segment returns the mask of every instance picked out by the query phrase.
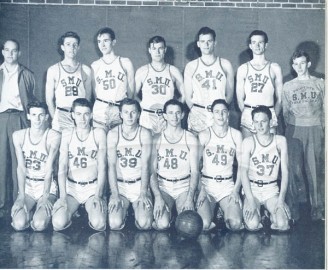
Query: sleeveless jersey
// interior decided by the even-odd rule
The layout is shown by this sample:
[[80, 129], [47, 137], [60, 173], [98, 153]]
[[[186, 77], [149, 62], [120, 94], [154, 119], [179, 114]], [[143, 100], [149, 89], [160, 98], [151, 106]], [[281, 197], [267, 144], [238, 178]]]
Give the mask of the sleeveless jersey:
[[221, 61], [218, 56], [212, 65], [206, 65], [199, 57], [197, 60], [197, 67], [192, 77], [193, 93], [192, 98], [192, 102], [200, 105], [207, 106], [212, 104], [214, 100], [219, 99], [224, 99], [225, 101], [226, 83], [227, 79], [225, 74], [221, 65]]
[[271, 62], [269, 62], [260, 70], [255, 69], [250, 62], [247, 62], [247, 74], [245, 80], [244, 88], [245, 94], [245, 100], [244, 102], [246, 105], [253, 106], [263, 105], [268, 106], [274, 106], [274, 91], [275, 89], [273, 81], [270, 74]]
[[59, 78], [58, 83], [55, 90], [56, 106], [63, 108], [71, 108], [73, 101], [77, 98], [86, 98], [86, 92], [83, 81], [82, 72], [82, 65], [80, 62], [79, 64], [74, 72], [67, 72], [63, 67], [61, 62], [58, 63], [59, 73]]
[[46, 172], [45, 167], [49, 152], [47, 148], [46, 142], [49, 130], [48, 128], [43, 135], [39, 143], [35, 144], [32, 143], [30, 137], [30, 127], [25, 132], [23, 144], [22, 149], [25, 161], [26, 176], [33, 178], [44, 179]]
[[103, 100], [110, 102], [115, 102], [123, 100], [127, 95], [127, 78], [125, 70], [123, 68], [121, 61], [121, 57], [117, 56], [111, 63], [106, 63], [102, 58], [92, 63], [91, 67], [92, 67], [94, 73], [95, 81], [95, 87], [96, 97]]
[[141, 130], [141, 126], [139, 126], [133, 139], [129, 139], [125, 138], [122, 131], [122, 125], [118, 125], [118, 133], [117, 156], [117, 166], [116, 164], [117, 177], [118, 179], [129, 180], [137, 179], [141, 177], [141, 162], [142, 146], [140, 136]]
[[146, 109], [153, 108], [152, 105], [161, 104], [160, 108], [156, 107], [156, 109], [162, 109], [166, 101], [171, 100], [174, 96], [174, 84], [173, 79], [171, 75], [170, 69], [170, 65], [166, 64], [164, 69], [161, 71], [157, 71], [148, 63], [148, 73], [143, 83], [142, 90], [142, 96], [141, 107]]
[[248, 173], [249, 179], [254, 181], [258, 180], [271, 181], [277, 180], [279, 170], [280, 160], [280, 154], [277, 148], [276, 137], [275, 135], [272, 135], [272, 141], [266, 146], [261, 145], [256, 136], [257, 135], [253, 135], [254, 145], [254, 149], [251, 155], [249, 163], [249, 169]]
[[157, 169], [157, 173], [161, 176], [169, 179], [182, 178], [190, 174], [190, 153], [189, 148], [187, 144], [186, 136], [188, 131], [184, 130], [182, 135], [179, 141], [175, 143], [170, 143], [166, 138], [164, 132], [162, 132], [159, 145], [157, 151], [157, 156], [158, 162]]
[[87, 138], [83, 141], [78, 138], [75, 127], [72, 133], [71, 140], [69, 144], [69, 148], [68, 157], [69, 158], [68, 165], [68, 177], [76, 181], [82, 182], [89, 181], [96, 179], [98, 175], [97, 160], [98, 146], [95, 140], [94, 133], [94, 129], [92, 128]]
[[213, 177], [218, 176], [224, 177], [228, 177], [232, 176], [233, 172], [233, 164], [236, 151], [236, 145], [233, 139], [231, 131], [231, 127], [228, 127], [227, 134], [223, 137], [218, 137], [215, 133], [211, 126], [209, 129], [210, 133], [210, 138], [203, 151], [203, 165], [202, 174]]

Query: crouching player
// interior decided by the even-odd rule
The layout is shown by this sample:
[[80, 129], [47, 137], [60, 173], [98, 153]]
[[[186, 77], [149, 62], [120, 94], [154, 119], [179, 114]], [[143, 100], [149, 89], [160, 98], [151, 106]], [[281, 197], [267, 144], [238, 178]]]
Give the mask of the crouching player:
[[54, 206], [52, 223], [55, 231], [59, 231], [71, 226], [71, 219], [73, 215], [78, 209], [83, 203], [88, 214], [89, 224], [93, 229], [100, 231], [105, 230], [106, 226], [106, 214], [107, 210], [105, 200], [102, 198], [106, 174], [106, 136], [105, 131], [101, 128], [93, 128], [89, 125], [92, 118], [92, 111], [90, 102], [84, 98], [78, 98], [73, 102], [72, 109], [72, 116], [75, 126], [73, 129], [63, 129], [60, 150], [58, 180], [59, 185], [60, 197]]
[[[289, 209], [285, 202], [285, 197], [288, 184], [288, 166], [287, 145], [285, 137], [270, 133], [270, 123], [272, 119], [272, 115], [270, 109], [265, 106], [259, 106], [252, 111], [252, 118], [256, 133], [250, 137], [244, 139], [242, 146], [242, 184], [245, 195], [243, 213], [245, 223], [248, 230], [254, 231], [262, 228], [260, 212], [260, 206], [263, 205], [270, 215], [271, 225], [271, 229], [285, 231], [289, 229]], [[281, 183], [280, 190], [277, 182], [279, 167], [281, 167]]]
[[222, 99], [218, 99], [213, 102], [211, 106], [211, 110], [213, 117], [213, 125], [207, 129], [199, 133], [199, 138], [202, 151], [203, 162], [201, 190], [197, 202], [197, 210], [203, 220], [203, 229], [208, 230], [214, 227], [213, 218], [216, 205], [218, 203], [223, 212], [225, 223], [227, 228], [234, 231], [239, 230], [243, 228], [241, 202], [239, 192], [241, 185], [239, 169], [237, 172], [236, 183], [234, 183], [233, 176], [233, 164], [236, 156], [239, 167], [241, 160], [241, 151], [242, 137], [241, 132], [229, 126], [229, 114], [228, 105], [226, 101]]
[[109, 172], [109, 182], [111, 194], [108, 206], [109, 218], [109, 225], [111, 230], [121, 230], [125, 225], [125, 221], [128, 213], [128, 209], [131, 202], [135, 216], [135, 223], [138, 228], [142, 230], [146, 230], [151, 228], [152, 220], [152, 213], [153, 209], [149, 187], [149, 181], [150, 173], [149, 166], [152, 144], [151, 132], [147, 129], [139, 125], [138, 121], [140, 116], [141, 108], [138, 101], [132, 99], [124, 98], [119, 107], [122, 124], [110, 130], [107, 135]]
[[19, 194], [11, 210], [12, 222], [14, 229], [18, 231], [26, 229], [31, 225], [32, 229], [36, 231], [41, 231], [46, 229], [51, 219], [51, 211], [57, 195], [57, 183], [52, 179], [53, 173], [53, 166], [54, 160], [58, 151], [60, 140], [60, 134], [52, 129], [47, 128], [47, 121], [49, 116], [47, 104], [36, 101], [28, 104], [28, 110], [27, 117], [30, 121], [31, 127], [17, 131], [13, 134], [13, 138], [18, 164], [17, 170]]

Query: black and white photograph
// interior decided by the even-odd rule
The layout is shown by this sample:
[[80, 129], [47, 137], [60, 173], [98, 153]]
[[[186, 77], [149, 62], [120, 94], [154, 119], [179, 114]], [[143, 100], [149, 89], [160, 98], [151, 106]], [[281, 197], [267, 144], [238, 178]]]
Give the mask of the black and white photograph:
[[261, 269], [327, 269], [326, 183], [325, 102], [326, 25], [325, 0], [0, 0], [0, 269]]

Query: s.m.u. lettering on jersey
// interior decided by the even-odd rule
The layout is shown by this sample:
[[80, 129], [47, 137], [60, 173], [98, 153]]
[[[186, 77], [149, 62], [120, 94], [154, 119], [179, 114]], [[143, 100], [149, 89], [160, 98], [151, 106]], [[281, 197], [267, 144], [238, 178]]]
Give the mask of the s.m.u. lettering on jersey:
[[23, 154], [25, 159], [25, 166], [27, 169], [40, 170], [41, 166], [41, 163], [46, 163], [48, 155], [39, 151], [30, 151], [29, 153], [25, 153], [23, 150]]
[[258, 157], [252, 157], [251, 160], [256, 167], [257, 169], [257, 175], [261, 176], [266, 175], [271, 176], [272, 173], [275, 166], [278, 166], [277, 162], [279, 159], [280, 158], [276, 155], [273, 155], [273, 156], [269, 154], [262, 154], [260, 159], [259, 161]]
[[266, 75], [259, 73], [254, 73], [256, 74], [249, 75], [247, 78], [247, 79], [251, 85], [251, 92], [255, 92], [262, 93], [262, 91], [264, 87], [269, 80], [270, 78]]

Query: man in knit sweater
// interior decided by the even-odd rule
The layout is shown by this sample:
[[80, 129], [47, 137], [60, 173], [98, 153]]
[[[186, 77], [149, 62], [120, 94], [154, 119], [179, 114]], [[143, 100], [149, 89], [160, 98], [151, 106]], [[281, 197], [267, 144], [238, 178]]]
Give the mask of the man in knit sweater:
[[296, 78], [284, 84], [282, 99], [284, 117], [286, 124], [286, 135], [289, 151], [289, 162], [290, 166], [289, 175], [289, 189], [287, 195], [287, 201], [291, 211], [292, 219], [295, 221], [299, 219], [299, 202], [306, 202], [306, 189], [308, 189], [311, 208], [311, 216], [312, 220], [320, 220], [324, 219], [324, 119], [324, 80], [314, 77], [309, 74], [309, 68], [311, 64], [309, 56], [305, 51], [296, 51], [292, 57], [293, 62], [292, 66], [297, 74]]

